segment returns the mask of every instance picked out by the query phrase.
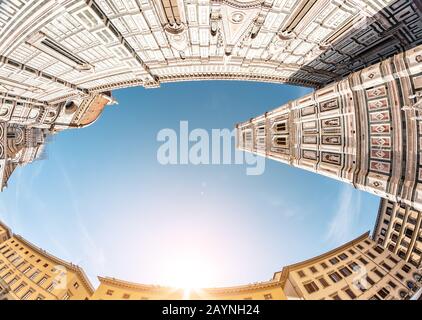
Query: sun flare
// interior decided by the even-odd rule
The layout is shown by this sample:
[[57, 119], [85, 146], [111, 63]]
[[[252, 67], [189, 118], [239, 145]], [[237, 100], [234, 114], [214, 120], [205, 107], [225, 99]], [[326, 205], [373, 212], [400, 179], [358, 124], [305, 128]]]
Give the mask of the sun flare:
[[202, 255], [193, 253], [188, 254], [173, 256], [164, 266], [162, 274], [163, 283], [168, 286], [187, 290], [188, 291], [213, 286], [216, 278], [215, 271], [216, 271], [212, 264]]

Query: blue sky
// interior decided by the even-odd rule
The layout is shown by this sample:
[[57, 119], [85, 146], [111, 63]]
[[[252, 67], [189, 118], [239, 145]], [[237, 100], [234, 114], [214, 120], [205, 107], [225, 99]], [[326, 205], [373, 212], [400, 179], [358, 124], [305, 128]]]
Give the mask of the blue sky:
[[267, 159], [264, 175], [258, 176], [246, 176], [246, 165], [160, 165], [157, 160], [157, 151], [161, 144], [156, 138], [159, 131], [164, 128], [179, 130], [180, 121], [189, 121], [190, 129], [233, 129], [235, 124], [266, 112], [307, 93], [309, 89], [281, 85], [246, 82], [191, 82], [162, 85], [160, 89], [129, 88], [113, 92], [120, 104], [107, 108], [100, 119], [92, 126], [79, 130], [69, 130], [56, 135], [47, 148], [47, 159], [17, 169], [9, 182], [9, 187], [0, 196], [0, 219], [12, 227], [13, 231], [53, 254], [82, 266], [96, 286], [96, 275], [114, 277], [147, 284], [172, 284], [189, 276], [197, 280], [198, 285], [211, 286], [235, 285], [267, 280], [283, 266], [315, 256], [355, 237], [373, 228], [380, 199], [336, 181]]

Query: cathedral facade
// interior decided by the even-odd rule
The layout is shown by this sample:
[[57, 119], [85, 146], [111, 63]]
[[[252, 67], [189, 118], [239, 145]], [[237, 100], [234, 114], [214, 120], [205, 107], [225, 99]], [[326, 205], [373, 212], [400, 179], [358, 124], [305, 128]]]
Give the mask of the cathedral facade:
[[[231, 288], [204, 289], [206, 298], [311, 299], [411, 299], [421, 279], [417, 269], [421, 264], [422, 157], [422, 6], [420, 1], [402, 0], [162, 0], [1, 0], [0, 8], [0, 189], [4, 188], [15, 169], [42, 157], [49, 137], [63, 130], [88, 126], [98, 119], [106, 106], [114, 103], [112, 90], [134, 86], [157, 89], [162, 83], [198, 80], [240, 80], [280, 83], [315, 88], [313, 93], [237, 125], [237, 142], [240, 149], [339, 180], [384, 198], [373, 237], [376, 244], [365, 235], [323, 256], [285, 268], [268, 282]], [[49, 255], [0, 224], [0, 296], [12, 299], [54, 299], [163, 298], [171, 289], [146, 286], [108, 278], [100, 278], [101, 285], [95, 293], [81, 269]], [[374, 279], [368, 288], [343, 286], [353, 267], [363, 261], [367, 261]], [[52, 278], [56, 271], [51, 264], [61, 264], [71, 277], [64, 287], [56, 288]]]
[[[36, 145], [26, 140], [12, 148], [22, 150], [16, 154], [6, 149], [16, 141], [7, 142], [7, 133], [3, 138], [0, 148], [0, 171], [2, 175], [2, 189], [16, 166], [34, 161], [42, 152], [45, 138], [64, 129], [82, 127], [92, 123], [101, 113], [105, 105], [113, 103], [111, 90], [133, 86], [155, 88], [166, 82], [201, 80], [240, 80], [272, 82], [327, 89], [327, 96], [333, 83], [369, 65], [377, 65], [381, 60], [414, 48], [422, 43], [422, 9], [419, 1], [399, 0], [362, 1], [358, 0], [174, 0], [41, 0], [3, 0], [0, 5], [0, 121], [4, 126], [17, 125], [37, 140]], [[418, 185], [411, 186], [414, 177], [407, 177], [398, 190], [392, 190], [388, 182], [380, 176], [368, 175], [366, 171], [382, 173], [393, 170], [392, 155], [397, 151], [390, 148], [388, 152], [380, 153], [375, 151], [373, 160], [359, 173], [338, 173], [337, 177], [361, 187], [396, 200], [401, 198], [409, 204], [417, 203], [420, 197]], [[369, 79], [361, 79], [343, 90], [363, 85], [367, 88], [376, 83], [381, 86], [381, 78], [406, 72], [409, 66], [397, 65], [387, 70], [379, 70]], [[417, 91], [416, 87], [403, 92], [406, 96], [396, 104], [412, 105], [415, 101], [407, 91]], [[335, 137], [325, 137], [334, 149], [340, 144]], [[332, 163], [344, 162], [329, 153], [324, 156]], [[394, 94], [395, 88], [385, 87], [385, 96]], [[393, 179], [400, 180], [398, 171], [393, 173]], [[381, 130], [383, 126], [371, 126], [371, 130]], [[384, 149], [394, 142], [385, 140]], [[397, 114], [390, 114], [396, 121], [400, 121]], [[414, 84], [421, 82], [415, 75]], [[314, 157], [310, 149], [307, 157]], [[349, 130], [355, 124], [346, 124]], [[345, 155], [353, 151], [344, 149]], [[315, 138], [306, 138], [308, 143]]]
[[367, 191], [391, 201], [403, 203], [418, 209], [422, 209], [422, 164], [420, 160], [421, 129], [420, 104], [422, 100], [422, 45], [356, 72], [339, 81], [330, 84], [308, 95], [248, 121], [237, 125], [237, 133], [238, 147], [243, 150], [253, 152], [287, 164], [324, 175], [348, 183], [361, 190]]

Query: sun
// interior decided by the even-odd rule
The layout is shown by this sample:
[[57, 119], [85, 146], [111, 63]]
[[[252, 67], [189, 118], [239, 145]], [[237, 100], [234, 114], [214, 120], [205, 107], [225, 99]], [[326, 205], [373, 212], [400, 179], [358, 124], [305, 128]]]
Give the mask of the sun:
[[184, 289], [187, 291], [193, 290], [197, 290], [201, 288], [211, 287], [215, 283], [216, 275], [216, 269], [213, 263], [210, 263], [205, 256], [194, 252], [195, 253], [190, 252], [182, 255], [175, 255], [169, 259], [163, 269], [162, 276], [163, 282], [166, 286], [170, 286], [175, 288]]

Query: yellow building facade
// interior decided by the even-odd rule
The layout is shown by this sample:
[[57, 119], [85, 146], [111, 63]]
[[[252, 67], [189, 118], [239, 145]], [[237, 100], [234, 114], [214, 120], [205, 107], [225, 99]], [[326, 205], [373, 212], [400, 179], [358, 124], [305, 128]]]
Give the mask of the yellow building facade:
[[[80, 267], [62, 260], [37, 247], [20, 236], [12, 234], [9, 232], [6, 239], [0, 242], [0, 299], [15, 300], [79, 300], [88, 299], [93, 293], [94, 289], [84, 272]], [[4, 239], [1, 235], [1, 228], [0, 231], [0, 239]]]
[[185, 289], [139, 284], [111, 278], [99, 277], [100, 285], [92, 297], [93, 300], [189, 300], [281, 300], [287, 300], [280, 282], [275, 280], [239, 286], [220, 288]]
[[11, 237], [11, 231], [9, 227], [4, 224], [0, 221], [0, 243], [1, 243], [5, 241]]
[[274, 279], [282, 282], [285, 293], [289, 298], [296, 298], [310, 300], [394, 300], [411, 299], [419, 289], [421, 275], [415, 267], [409, 264], [393, 253], [383, 248], [370, 238], [369, 232], [333, 250], [311, 259], [292, 265], [283, 268], [281, 272], [275, 274]]
[[139, 284], [108, 277], [98, 277], [100, 284], [95, 290], [81, 267], [62, 260], [37, 247], [20, 236], [13, 234], [7, 226], [0, 223], [0, 239], [5, 239], [0, 242], [0, 300], [209, 300], [364, 300], [392, 300], [415, 299], [419, 294], [422, 281], [421, 271], [392, 252], [385, 249], [369, 237], [369, 232], [339, 247], [308, 260], [284, 267], [268, 281], [238, 286], [218, 288], [186, 289], [154, 285]]
[[410, 206], [403, 205], [382, 198], [373, 235], [374, 240], [380, 245], [416, 267], [422, 268], [422, 212]]

